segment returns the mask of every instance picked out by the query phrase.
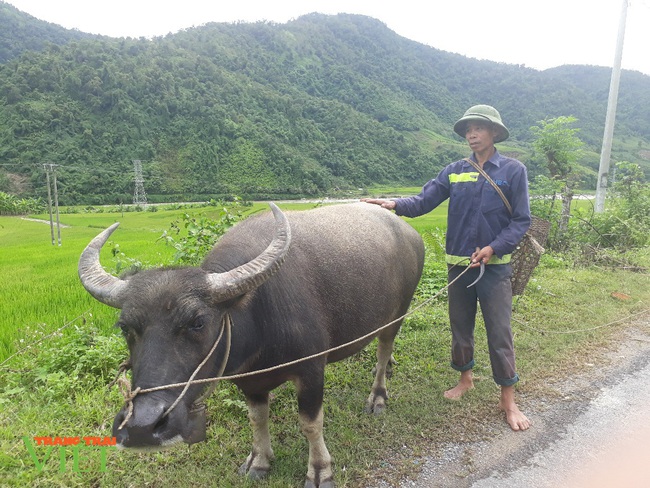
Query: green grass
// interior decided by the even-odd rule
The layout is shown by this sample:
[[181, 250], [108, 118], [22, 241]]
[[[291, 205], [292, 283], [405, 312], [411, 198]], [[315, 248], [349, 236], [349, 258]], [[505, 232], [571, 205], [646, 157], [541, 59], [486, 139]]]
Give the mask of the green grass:
[[[102, 253], [102, 263], [109, 270], [116, 265], [110, 249], [116, 244], [129, 257], [148, 263], [168, 263], [174, 251], [156, 239], [183, 210], [116, 214], [63, 214], [60, 221], [72, 227], [62, 229], [62, 246], [52, 246], [48, 225], [7, 217], [0, 218], [0, 296], [4, 297], [0, 325], [0, 362], [16, 351], [69, 323], [68, 328], [13, 357], [0, 368], [0, 478], [6, 486], [227, 486], [286, 487], [303, 485], [307, 459], [307, 444], [298, 428], [294, 386], [289, 384], [275, 390], [272, 405], [272, 432], [276, 459], [269, 479], [256, 484], [242, 479], [235, 472], [250, 450], [251, 432], [241, 404], [242, 397], [232, 385], [220, 384], [208, 403], [207, 442], [156, 453], [108, 452], [106, 472], [99, 472], [99, 460], [88, 452], [84, 472], [74, 472], [71, 451], [66, 451], [66, 471], [60, 474], [57, 450], [39, 473], [23, 442], [22, 436], [109, 436], [113, 417], [124, 402], [116, 389], [105, 389], [126, 352], [120, 335], [112, 327], [118, 312], [93, 300], [82, 288], [77, 277], [77, 259], [84, 246], [103, 228], [118, 220], [122, 224]], [[372, 380], [370, 371], [374, 364], [374, 344], [361, 353], [327, 368], [325, 400], [325, 439], [334, 459], [337, 485], [355, 487], [377, 475], [393, 479], [417, 469], [415, 455], [430, 453], [446, 442], [477, 440], [486, 435], [485, 425], [507, 428], [495, 407], [499, 392], [491, 379], [483, 326], [477, 326], [476, 389], [460, 403], [442, 401], [442, 391], [455, 383], [457, 374], [448, 367], [450, 336], [444, 296], [408, 317], [397, 339], [395, 354], [398, 364], [388, 384], [390, 399], [386, 414], [375, 417], [362, 413]], [[595, 328], [650, 307], [649, 275], [596, 267], [576, 268], [559, 256], [545, 254], [524, 295], [516, 300], [513, 324], [520, 376], [518, 395], [525, 400], [552, 393], [547, 379], [567, 374], [586, 362], [597, 362], [599, 349], [620, 336], [626, 322]], [[444, 228], [445, 209], [408, 221], [426, 237], [428, 270], [418, 294], [420, 301], [438, 290], [440, 278], [434, 268], [442, 256], [440, 228]], [[650, 267], [650, 253], [646, 248], [628, 256], [643, 266]], [[285, 209], [311, 208], [314, 204], [282, 204]], [[613, 298], [613, 291], [631, 296], [627, 301]], [[45, 456], [45, 447], [36, 447], [40, 460]], [[255, 204], [248, 212], [263, 210], [265, 205]], [[195, 209], [189, 213], [209, 213], [210, 209]]]

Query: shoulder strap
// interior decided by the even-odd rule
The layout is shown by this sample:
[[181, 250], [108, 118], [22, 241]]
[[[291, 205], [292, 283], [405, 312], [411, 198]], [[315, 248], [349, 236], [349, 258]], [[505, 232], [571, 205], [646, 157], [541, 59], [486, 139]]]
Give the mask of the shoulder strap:
[[493, 187], [501, 197], [506, 207], [512, 216], [513, 211], [511, 205], [500, 188], [498, 186], [484, 170], [475, 162], [469, 158], [464, 158], [464, 160], [470, 163]]

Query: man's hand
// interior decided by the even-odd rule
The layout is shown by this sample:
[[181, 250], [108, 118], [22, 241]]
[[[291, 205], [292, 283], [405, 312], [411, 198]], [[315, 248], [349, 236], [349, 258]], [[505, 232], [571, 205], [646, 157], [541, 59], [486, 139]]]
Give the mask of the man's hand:
[[490, 259], [494, 253], [494, 249], [490, 246], [485, 246], [487, 247], [481, 248], [477, 247], [475, 252], [471, 255], [471, 263], [472, 263], [470, 267], [478, 267], [482, 263], [487, 264]]
[[396, 202], [392, 200], [364, 198], [365, 199], [361, 199], [362, 202], [369, 203], [381, 206], [383, 208], [391, 210], [394, 210], [396, 206]]

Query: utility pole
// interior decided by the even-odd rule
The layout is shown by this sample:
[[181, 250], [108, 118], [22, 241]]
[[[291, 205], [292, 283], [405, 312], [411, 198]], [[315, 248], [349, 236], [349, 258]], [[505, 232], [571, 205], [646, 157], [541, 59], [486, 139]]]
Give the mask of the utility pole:
[[598, 214], [604, 212], [604, 205], [607, 187], [613, 135], [617, 103], [619, 85], [621, 70], [621, 64], [626, 23], [628, 0], [624, 0], [621, 12], [614, 63], [611, 77], [607, 111], [599, 169], [596, 194], [595, 210]]
[[49, 166], [43, 163], [43, 167], [46, 173], [47, 188], [48, 198], [48, 208], [50, 221], [51, 237], [52, 245], [56, 245], [55, 244], [52, 208], [51, 184], [50, 181], [50, 173]]
[[146, 207], [147, 203], [146, 195], [143, 184], [144, 180], [142, 172], [141, 160], [133, 160], [135, 177], [135, 189], [133, 201], [134, 205]]
[[[61, 246], [61, 237], [59, 213], [58, 202], [58, 193], [56, 175], [56, 165], [50, 163], [43, 165], [46, 175], [48, 195], [48, 207], [50, 220], [50, 224], [52, 245], [55, 245], [54, 230], [52, 203], [52, 192], [51, 187], [53, 187], [54, 199], [58, 240], [58, 245]], [[52, 174], [52, 185], [50, 179], [50, 173]]]
[[60, 221], [59, 216], [58, 193], [57, 185], [56, 170], [56, 166], [52, 164], [53, 172], [52, 170], [53, 176], [53, 181], [54, 197], [55, 209], [57, 229], [58, 241], [58, 245], [61, 246], [61, 238]]

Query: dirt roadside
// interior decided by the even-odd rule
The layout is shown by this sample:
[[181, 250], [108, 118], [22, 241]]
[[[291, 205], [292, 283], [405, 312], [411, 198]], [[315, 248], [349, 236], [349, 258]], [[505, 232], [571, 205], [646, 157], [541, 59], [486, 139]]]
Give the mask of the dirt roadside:
[[520, 407], [534, 423], [527, 432], [513, 432], [502, 426], [489, 426], [488, 441], [459, 443], [437, 446], [430, 456], [418, 460], [422, 468], [417, 478], [382, 482], [365, 488], [411, 487], [454, 488], [602, 488], [616, 486], [638, 488], [650, 486], [650, 450], [646, 448], [650, 435], [650, 424], [646, 419], [650, 417], [650, 312], [638, 318], [625, 329], [620, 340], [571, 377], [556, 381], [549, 385], [556, 394], [547, 398], [530, 398], [519, 396]]
[[[36, 222], [50, 225], [50, 221], [41, 219], [37, 219], [24, 217], [21, 217], [21, 220]], [[58, 225], [62, 228], [67, 228], [71, 227], [69, 225], [61, 224], [59, 223], [54, 225]]]

